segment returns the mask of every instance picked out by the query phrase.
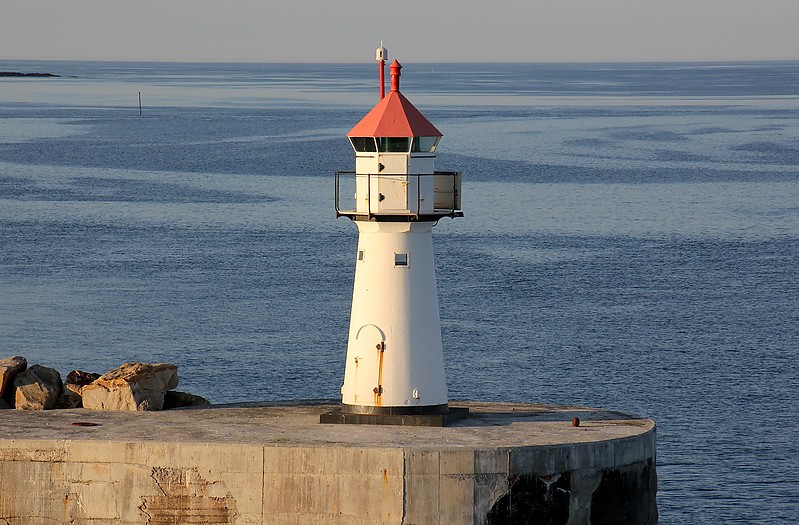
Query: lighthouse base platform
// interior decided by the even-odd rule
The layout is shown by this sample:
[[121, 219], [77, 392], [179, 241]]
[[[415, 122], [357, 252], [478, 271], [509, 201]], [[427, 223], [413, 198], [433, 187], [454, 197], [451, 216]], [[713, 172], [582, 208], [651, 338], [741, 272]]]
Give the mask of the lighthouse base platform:
[[364, 414], [345, 411], [341, 409], [325, 412], [320, 415], [320, 423], [327, 424], [359, 424], [382, 425], [421, 426], [443, 427], [448, 426], [469, 416], [469, 407], [449, 407], [446, 413], [416, 414], [390, 414], [370, 413]]
[[320, 414], [336, 410], [337, 404], [309, 403], [292, 404], [242, 404], [157, 412], [104, 412], [84, 410], [32, 411], [0, 410], [0, 524], [153, 524], [195, 523], [248, 525], [315, 524], [495, 525], [504, 524], [656, 524], [656, 431], [654, 421], [604, 409], [547, 405], [467, 402], [450, 405], [469, 409], [469, 417], [445, 427], [319, 424]]

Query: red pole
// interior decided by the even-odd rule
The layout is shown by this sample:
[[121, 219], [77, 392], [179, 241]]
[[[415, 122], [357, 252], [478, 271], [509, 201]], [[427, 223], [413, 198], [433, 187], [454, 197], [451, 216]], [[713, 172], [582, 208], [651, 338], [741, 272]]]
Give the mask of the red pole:
[[385, 60], [379, 60], [379, 72], [380, 94], [380, 101], [385, 97]]

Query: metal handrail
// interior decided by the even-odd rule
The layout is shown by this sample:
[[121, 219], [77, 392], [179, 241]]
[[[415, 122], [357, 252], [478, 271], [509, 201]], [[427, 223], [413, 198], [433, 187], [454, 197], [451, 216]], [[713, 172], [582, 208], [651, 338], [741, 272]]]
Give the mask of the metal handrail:
[[[366, 173], [359, 173], [352, 171], [335, 171], [335, 208], [337, 217], [344, 215], [349, 216], [364, 216], [369, 220], [377, 216], [393, 216], [412, 217], [418, 220], [423, 216], [447, 216], [454, 217], [463, 215], [458, 205], [460, 200], [459, 177], [460, 173], [452, 171], [437, 171], [433, 173], [415, 174], [394, 174], [384, 173], [380, 174]], [[373, 212], [371, 194], [372, 196], [372, 178], [391, 177], [402, 177], [416, 177], [416, 202], [415, 213], [389, 213], [383, 212], [377, 213]], [[450, 176], [452, 184], [452, 207], [442, 208], [435, 208], [435, 198], [434, 200], [432, 212], [424, 213], [420, 211], [422, 199], [421, 190], [421, 183], [422, 177], [443, 176]], [[366, 200], [367, 198], [366, 214], [357, 211], [357, 202], [354, 210], [341, 210], [340, 191], [341, 177], [347, 175], [367, 177]], [[407, 208], [410, 212], [411, 207]]]

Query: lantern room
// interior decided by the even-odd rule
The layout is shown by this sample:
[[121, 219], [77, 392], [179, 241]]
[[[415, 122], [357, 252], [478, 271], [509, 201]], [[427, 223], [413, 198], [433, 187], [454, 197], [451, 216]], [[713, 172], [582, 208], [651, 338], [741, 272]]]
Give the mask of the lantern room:
[[[391, 90], [347, 135], [356, 157], [356, 172], [338, 172], [336, 180], [336, 213], [358, 220], [436, 220], [442, 216], [460, 216], [460, 172], [435, 172], [435, 153], [442, 134], [399, 90], [401, 64], [396, 60], [390, 65]], [[347, 202], [348, 195], [353, 195], [354, 201]]]

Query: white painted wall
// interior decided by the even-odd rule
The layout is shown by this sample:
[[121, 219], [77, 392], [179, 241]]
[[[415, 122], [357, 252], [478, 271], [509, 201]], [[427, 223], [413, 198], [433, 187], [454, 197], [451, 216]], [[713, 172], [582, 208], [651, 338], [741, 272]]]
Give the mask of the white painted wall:
[[[344, 384], [342, 388], [342, 402], [347, 405], [376, 406], [433, 406], [447, 403], [447, 391], [444, 371], [439, 312], [432, 241], [432, 222], [410, 222], [406, 223], [355, 221], [359, 229], [358, 257], [355, 276]], [[378, 396], [373, 391], [378, 384], [381, 367], [378, 346], [382, 341], [386, 344], [382, 359], [382, 395]], [[408, 266], [395, 266], [395, 254], [407, 254]]]

